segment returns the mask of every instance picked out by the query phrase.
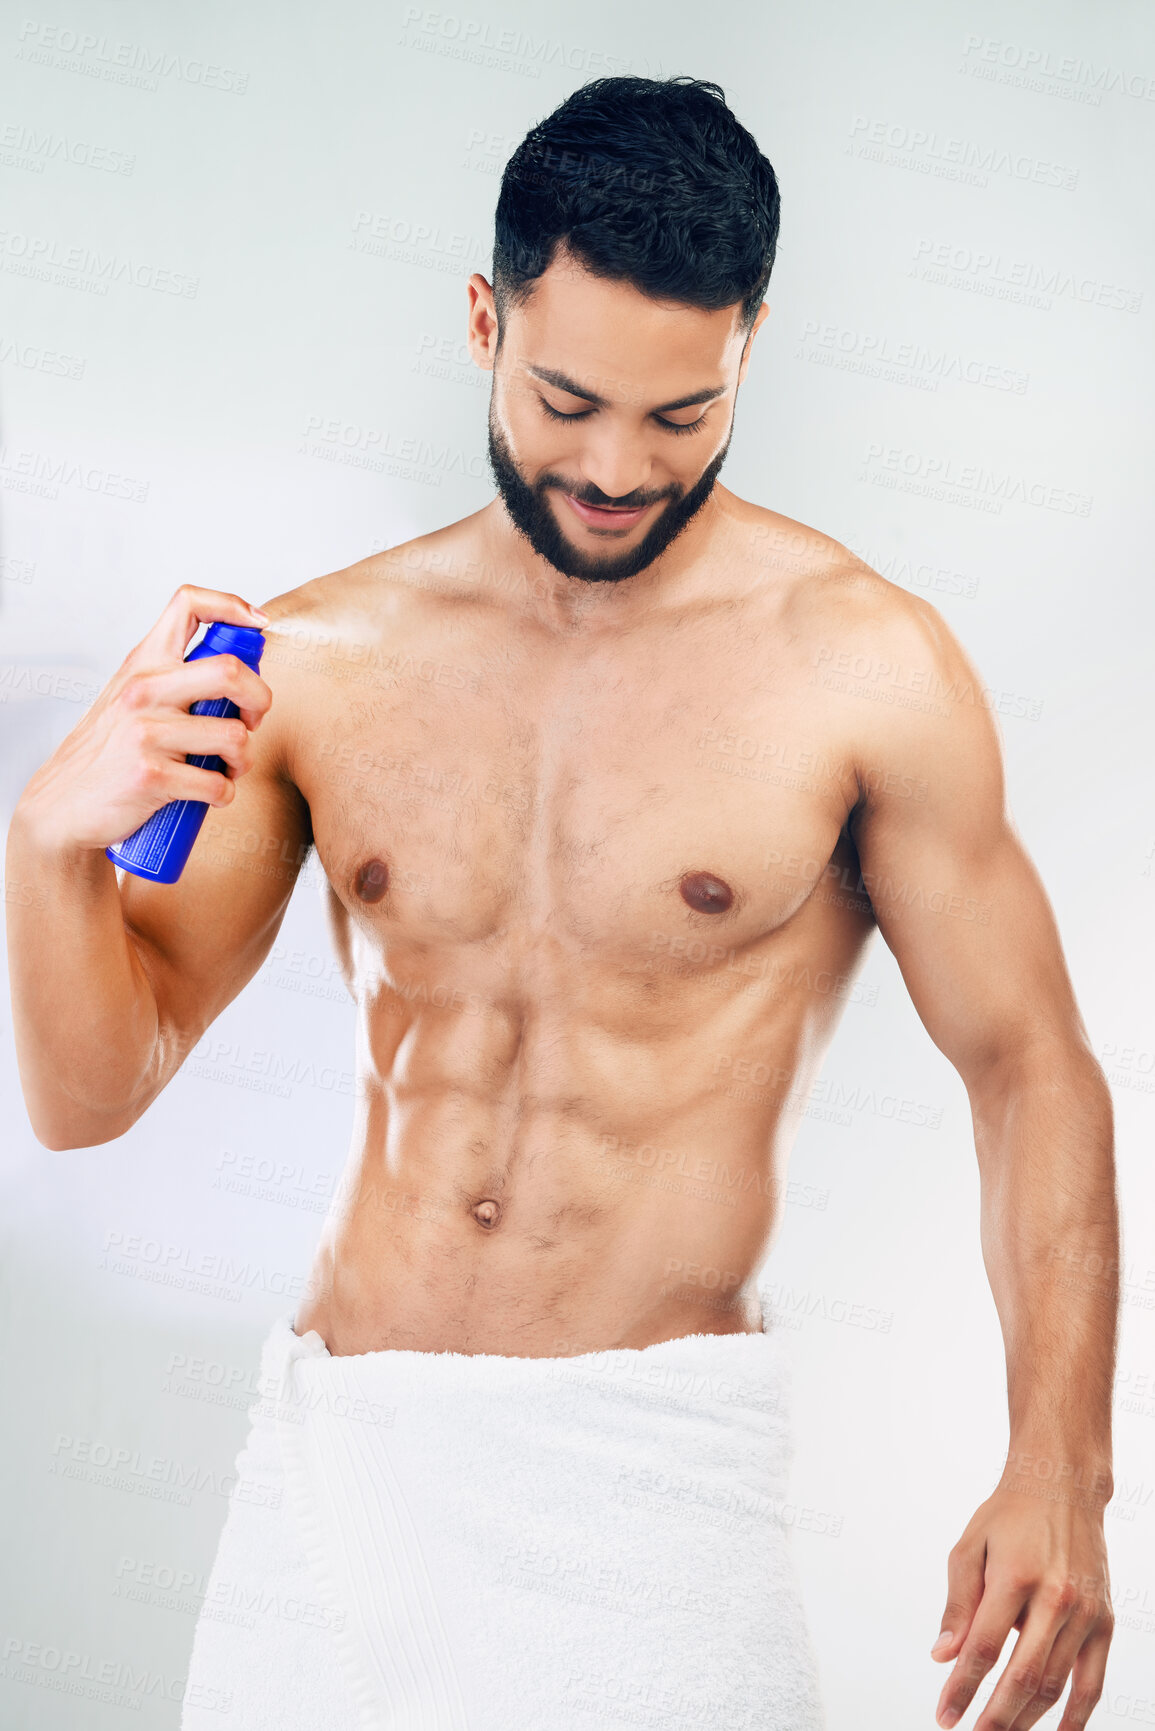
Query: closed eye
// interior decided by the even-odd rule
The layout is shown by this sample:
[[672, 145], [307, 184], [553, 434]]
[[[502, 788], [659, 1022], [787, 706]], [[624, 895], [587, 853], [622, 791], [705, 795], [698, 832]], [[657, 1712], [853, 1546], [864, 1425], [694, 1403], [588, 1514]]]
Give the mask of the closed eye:
[[[686, 424], [672, 423], [656, 413], [652, 418], [663, 428], [677, 434], [697, 432], [704, 424], [707, 417], [704, 413], [694, 421]], [[555, 409], [539, 396], [538, 401], [542, 409], [550, 419], [565, 421], [574, 421], [587, 418], [594, 410], [566, 413]]]

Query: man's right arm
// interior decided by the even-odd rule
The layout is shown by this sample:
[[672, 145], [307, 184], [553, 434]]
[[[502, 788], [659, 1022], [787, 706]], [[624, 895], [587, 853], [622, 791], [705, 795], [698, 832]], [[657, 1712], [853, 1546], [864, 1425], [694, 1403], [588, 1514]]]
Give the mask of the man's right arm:
[[[184, 664], [183, 654], [199, 620], [218, 619], [260, 627], [266, 623], [237, 596], [184, 586], [79, 724], [24, 789], [9, 829], [5, 893], [16, 1050], [29, 1117], [39, 1141], [53, 1149], [95, 1146], [126, 1133], [165, 1086], [207, 1027], [255, 973], [271, 947], [311, 839], [308, 810], [300, 793], [281, 773], [276, 729], [260, 726], [273, 698], [270, 684], [230, 656]], [[128, 834], [169, 798], [203, 798], [211, 808], [178, 883], [166, 886], [118, 872], [103, 848]], [[225, 694], [241, 709], [241, 720], [188, 715], [190, 701]], [[215, 752], [230, 766], [228, 777], [186, 763], [187, 752]], [[268, 674], [277, 662], [274, 623], [261, 671]]]

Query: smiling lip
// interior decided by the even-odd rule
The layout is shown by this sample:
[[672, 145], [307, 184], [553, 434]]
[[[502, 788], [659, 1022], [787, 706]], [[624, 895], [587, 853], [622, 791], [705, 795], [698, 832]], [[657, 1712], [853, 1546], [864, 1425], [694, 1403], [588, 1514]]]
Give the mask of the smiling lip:
[[632, 509], [605, 509], [588, 505], [578, 500], [568, 493], [562, 494], [574, 512], [584, 524], [592, 528], [627, 530], [636, 524], [650, 507], [646, 506]]

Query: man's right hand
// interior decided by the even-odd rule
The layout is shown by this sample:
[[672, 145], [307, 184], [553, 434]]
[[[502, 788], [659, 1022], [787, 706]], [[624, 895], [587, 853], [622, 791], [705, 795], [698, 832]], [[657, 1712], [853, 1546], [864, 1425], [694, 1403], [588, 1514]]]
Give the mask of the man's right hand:
[[[260, 629], [269, 617], [235, 594], [184, 584], [178, 589], [153, 628], [128, 656], [79, 723], [27, 783], [17, 807], [41, 847], [63, 852], [104, 848], [124, 840], [159, 809], [175, 799], [194, 799], [220, 808], [235, 798], [234, 779], [252, 767], [252, 735], [271, 705], [272, 691], [263, 679], [236, 656], [225, 653], [186, 663], [182, 658], [200, 623], [217, 621]], [[196, 701], [227, 696], [240, 710], [240, 719], [189, 714], [189, 707]], [[216, 754], [228, 764], [232, 776], [186, 763], [186, 754]]]

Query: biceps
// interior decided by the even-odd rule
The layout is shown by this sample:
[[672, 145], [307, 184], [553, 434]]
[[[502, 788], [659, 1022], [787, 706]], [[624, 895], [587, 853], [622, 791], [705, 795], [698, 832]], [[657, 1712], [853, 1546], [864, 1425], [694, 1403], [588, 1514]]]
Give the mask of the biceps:
[[965, 1076], [1057, 1031], [1066, 1036], [1079, 1023], [1055, 919], [1039, 875], [1009, 824], [1002, 818], [979, 834], [962, 821], [953, 832], [947, 824], [878, 827], [865, 823], [857, 837], [864, 881], [885, 940], [898, 962], [910, 995], [933, 1041]]
[[154, 989], [162, 1024], [182, 1047], [194, 1042], [256, 973], [272, 945], [312, 840], [307, 807], [297, 789], [255, 768], [237, 782], [236, 796], [227, 808], [211, 808], [179, 881], [167, 887], [126, 875], [121, 894], [126, 925]]

